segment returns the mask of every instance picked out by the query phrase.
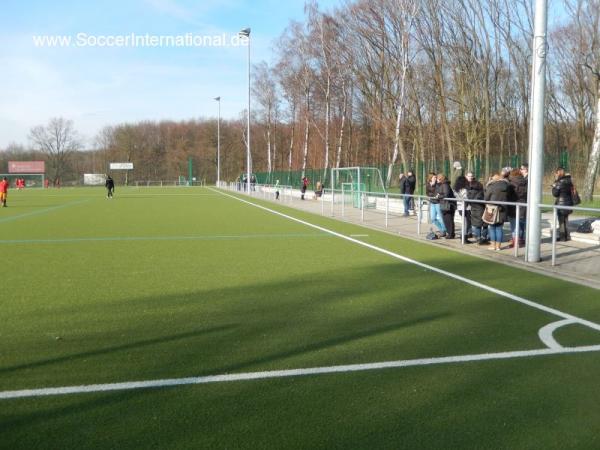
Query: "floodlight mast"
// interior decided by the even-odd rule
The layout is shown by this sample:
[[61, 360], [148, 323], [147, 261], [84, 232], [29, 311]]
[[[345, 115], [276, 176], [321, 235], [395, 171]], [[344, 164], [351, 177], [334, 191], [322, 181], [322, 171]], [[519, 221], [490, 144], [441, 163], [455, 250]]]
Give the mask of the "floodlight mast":
[[221, 102], [221, 98], [220, 96], [213, 99], [218, 102], [218, 111], [217, 132], [217, 183], [217, 187], [220, 187], [220, 124]]
[[246, 185], [248, 194], [250, 194], [251, 174], [250, 144], [250, 119], [251, 85], [251, 74], [250, 41], [251, 28], [248, 27], [243, 29], [239, 32], [239, 36], [247, 38], [248, 48], [248, 94], [247, 117], [247, 180]]
[[532, 83], [532, 97], [529, 150], [529, 162], [526, 243], [526, 261], [531, 262], [539, 262], [541, 250], [541, 215], [543, 164], [544, 128], [545, 109], [544, 111], [546, 59], [548, 46], [547, 41], [547, 0], [536, 0], [535, 9], [535, 23], [533, 45]]

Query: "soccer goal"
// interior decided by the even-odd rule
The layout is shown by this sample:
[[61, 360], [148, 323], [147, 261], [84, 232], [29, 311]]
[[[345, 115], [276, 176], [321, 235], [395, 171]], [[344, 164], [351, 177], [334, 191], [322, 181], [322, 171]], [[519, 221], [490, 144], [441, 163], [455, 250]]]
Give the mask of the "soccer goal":
[[13, 188], [16, 186], [16, 179], [25, 179], [25, 187], [29, 188], [33, 187], [37, 187], [41, 188], [45, 186], [44, 185], [45, 175], [40, 173], [36, 174], [21, 174], [11, 173], [7, 174], [0, 174], [0, 180], [5, 177], [7, 178]]
[[339, 196], [340, 190], [344, 204], [351, 204], [356, 208], [362, 208], [363, 202], [368, 202], [368, 194], [373, 193], [385, 193], [386, 191], [381, 173], [378, 168], [370, 167], [346, 167], [344, 168], [331, 168], [331, 176], [332, 188]]
[[342, 190], [343, 185], [349, 185], [353, 192], [372, 193], [385, 193], [386, 191], [381, 173], [378, 168], [370, 167], [346, 167], [344, 168], [332, 168], [331, 171], [332, 188], [336, 190]]

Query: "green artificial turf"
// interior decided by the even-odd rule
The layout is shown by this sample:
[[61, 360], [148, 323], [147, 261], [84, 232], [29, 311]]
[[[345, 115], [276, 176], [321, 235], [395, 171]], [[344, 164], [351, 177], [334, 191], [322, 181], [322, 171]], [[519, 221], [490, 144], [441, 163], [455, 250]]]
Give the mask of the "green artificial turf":
[[[1, 280], [0, 391], [187, 377], [524, 350], [545, 348], [536, 334], [541, 327], [560, 318], [394, 258], [203, 188], [119, 189], [114, 200], [105, 200], [102, 188], [9, 192], [9, 208], [0, 209], [0, 253], [5, 262]], [[0, 400], [0, 448], [577, 448], [597, 448], [600, 417], [595, 375], [600, 368], [600, 352], [463, 363], [154, 389]], [[346, 235], [367, 234], [357, 239], [600, 324], [597, 291], [480, 259], [261, 201], [251, 201]], [[600, 334], [579, 325], [558, 329], [554, 338], [568, 346], [600, 344]]]

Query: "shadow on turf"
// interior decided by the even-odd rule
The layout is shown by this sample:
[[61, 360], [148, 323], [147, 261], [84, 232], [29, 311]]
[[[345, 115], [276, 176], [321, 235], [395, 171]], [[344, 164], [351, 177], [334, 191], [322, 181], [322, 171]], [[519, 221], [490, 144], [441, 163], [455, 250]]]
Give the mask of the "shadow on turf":
[[208, 334], [220, 332], [233, 329], [237, 325], [224, 325], [215, 327], [183, 333], [175, 334], [170, 336], [138, 341], [127, 344], [101, 349], [73, 354], [24, 364], [0, 368], [0, 374], [20, 370], [30, 369], [44, 366], [49, 364], [53, 364], [70, 361], [77, 359], [103, 355], [114, 352], [133, 349], [150, 346], [163, 343], [176, 341], [201, 336]]
[[[328, 439], [330, 447], [365, 448], [407, 448], [474, 448], [483, 443], [517, 449], [533, 430], [555, 424], [539, 436], [570, 431], [567, 420], [560, 429], [555, 420], [563, 410], [578, 406], [575, 395], [556, 396], [557, 389], [576, 389], [569, 363], [574, 357], [557, 356], [548, 358], [399, 369], [380, 371], [234, 383], [195, 387], [191, 395], [160, 396], [167, 389], [91, 394], [81, 396], [15, 401], [15, 408], [28, 402], [33, 410], [8, 411], [11, 401], [2, 405], [0, 436], [4, 442], [23, 448], [37, 440], [48, 448], [75, 448], [83, 442], [93, 447], [114, 446], [123, 442], [140, 447], [145, 438], [159, 442], [165, 427], [170, 429], [170, 445], [184, 447], [187, 434], [219, 434], [225, 447], [229, 439], [238, 439], [247, 448], [259, 448], [263, 438], [273, 447], [282, 447], [281, 434], [271, 434], [271, 428], [295, 438], [298, 446], [328, 448], [321, 439]], [[480, 336], [465, 323], [463, 327], [449, 327], [450, 319], [466, 306], [455, 304], [474, 290], [450, 279], [432, 284], [431, 272], [401, 263], [390, 263], [330, 272], [316, 268], [314, 273], [273, 282], [203, 291], [192, 294], [131, 299], [123, 308], [110, 304], [113, 315], [122, 315], [132, 311], [169, 305], [174, 323], [189, 324], [204, 313], [202, 305], [218, 299], [222, 304], [222, 316], [232, 321], [234, 312], [245, 320], [230, 324], [171, 335], [4, 368], [0, 372], [39, 368], [52, 364], [139, 348], [152, 351], [154, 345], [208, 335], [218, 354], [242, 343], [260, 349], [254, 357], [224, 356], [231, 361], [208, 368], [199, 361], [184, 361], [188, 377], [239, 370], [334, 347], [442, 319], [440, 352]], [[522, 282], [514, 279], [515, 271], [486, 265], [479, 261], [461, 261], [459, 255], [455, 261], [446, 261], [447, 269], [464, 274], [474, 273], [510, 288], [515, 286], [542, 298], [550, 287], [558, 289], [561, 283], [527, 274]], [[264, 333], [287, 335], [324, 315], [320, 323], [331, 330], [328, 337], [284, 342], [278, 351], [264, 350]], [[514, 315], [518, 308], [509, 308], [495, 321], [506, 322], [506, 328], [486, 328], [481, 335], [511, 333], [521, 318]], [[174, 347], [171, 360], [161, 361], [162, 376], [173, 376], [173, 362], [187, 358], [183, 347]], [[482, 298], [511, 302], [486, 293], [466, 305], [467, 314], [490, 306]], [[415, 330], [418, 341], [438, 342], [426, 333], [428, 325]], [[145, 365], [130, 373], [130, 379], [145, 379]], [[122, 414], [137, 419], [123, 426], [118, 418]], [[159, 316], [147, 324], [150, 333], [159, 326]], [[155, 415], [162, 416], [162, 430], [151, 421]], [[344, 311], [356, 307], [355, 313], [345, 316]], [[92, 308], [107, 308], [106, 303]]]
[[[254, 285], [221, 288], [180, 295], [137, 298], [118, 303], [85, 305], [85, 313], [91, 316], [109, 311], [111, 315], [103, 319], [113, 322], [128, 317], [124, 325], [144, 323], [131, 337], [155, 334], [158, 328], [165, 335], [105, 347], [1, 367], [0, 374], [27, 372], [54, 364], [71, 363], [69, 367], [75, 374], [80, 364], [106, 364], [106, 360], [95, 361], [90, 358], [128, 351], [139, 364], [133, 365], [126, 355], [119, 355], [118, 364], [126, 364], [122, 372], [127, 374], [127, 379], [110, 379], [114, 382], [183, 376], [211, 375], [244, 370], [270, 370], [274, 362], [306, 355], [289, 363], [291, 367], [308, 364], [329, 365], [343, 363], [373, 362], [373, 357], [395, 358], [443, 356], [448, 348], [472, 353], [468, 347], [473, 343], [473, 352], [490, 351], [485, 346], [488, 332], [479, 330], [474, 335], [467, 324], [455, 319], [464, 311], [476, 320], [484, 313], [478, 300], [464, 305], [458, 292], [470, 292], [471, 288], [448, 278], [440, 277], [438, 283], [431, 283], [431, 272], [405, 263], [394, 262], [386, 264], [370, 265], [329, 272], [315, 268], [316, 272]], [[406, 340], [405, 329], [435, 321], [445, 323], [425, 328], [429, 334], [420, 335], [418, 330], [410, 331], [416, 350], [383, 352], [379, 355], [364, 354], [352, 361], [353, 342], [385, 334], [385, 346], [391, 341], [389, 333]], [[458, 272], [481, 271], [484, 283], [487, 276], [514, 284], [514, 269], [498, 272], [498, 266], [492, 265], [487, 269], [479, 260], [444, 261]], [[513, 327], [522, 330], [514, 339], [507, 339], [493, 351], [510, 350], [521, 341], [523, 326], [518, 320], [506, 319], [506, 325], [498, 327], [507, 313], [503, 311], [490, 322], [496, 324], [495, 335], [509, 335]], [[214, 323], [213, 327], [182, 332], [185, 328], [207, 321], [205, 305], [213, 315], [218, 301], [217, 320], [235, 323]], [[549, 286], [536, 284], [529, 273], [527, 280], [530, 293]], [[531, 328], [527, 348], [537, 346], [537, 328]], [[81, 384], [81, 379], [70, 381], [68, 375], [64, 381], [55, 380], [51, 385]], [[55, 311], [55, 314], [78, 314], [77, 309]], [[329, 359], [322, 350], [336, 348]], [[139, 318], [134, 315], [143, 310], [152, 313]], [[477, 298], [494, 298], [496, 294], [484, 293]], [[478, 333], [482, 334], [481, 344], [476, 344]], [[163, 317], [170, 317], [166, 327]], [[426, 347], [424, 352], [417, 351], [420, 346]], [[505, 305], [516, 305], [508, 299]], [[160, 354], [159, 359], [147, 355]], [[180, 332], [169, 334], [169, 329]], [[171, 348], [162, 344], [173, 344]]]

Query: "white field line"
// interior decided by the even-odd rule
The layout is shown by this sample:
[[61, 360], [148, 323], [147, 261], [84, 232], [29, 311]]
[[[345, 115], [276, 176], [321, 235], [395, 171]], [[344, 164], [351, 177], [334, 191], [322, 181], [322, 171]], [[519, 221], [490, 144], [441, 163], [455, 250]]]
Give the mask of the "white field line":
[[600, 324], [595, 323], [558, 310], [532, 301], [510, 293], [467, 278], [421, 262], [401, 255], [388, 250], [353, 238], [320, 226], [246, 200], [211, 188], [209, 189], [236, 200], [288, 219], [336, 236], [340, 238], [387, 255], [445, 276], [465, 283], [531, 307], [580, 324], [591, 328], [600, 332]]
[[64, 204], [54, 206], [45, 208], [40, 210], [37, 210], [22, 214], [14, 216], [10, 216], [0, 219], [0, 223], [8, 222], [28, 217], [35, 216], [43, 214], [60, 209], [85, 203], [91, 200], [90, 198], [74, 201]]
[[564, 348], [554, 339], [553, 334], [555, 330], [564, 326], [571, 325], [577, 323], [569, 319], [563, 320], [551, 323], [541, 328], [538, 332], [539, 337], [542, 342], [549, 348], [554, 349], [560, 349]]
[[19, 244], [45, 244], [68, 243], [91, 242], [132, 241], [171, 241], [200, 240], [204, 241], [219, 240], [238, 240], [261, 239], [315, 238], [330, 237], [328, 233], [280, 233], [282, 234], [273, 233], [270, 234], [223, 235], [169, 236], [149, 236], [145, 237], [141, 236], [123, 237], [93, 237], [71, 238], [39, 239], [24, 239], [0, 240], [0, 245]]
[[0, 400], [49, 396], [90, 393], [180, 386], [224, 382], [243, 381], [338, 373], [342, 373], [410, 367], [469, 362], [568, 354], [600, 351], [600, 345], [571, 348], [551, 349], [547, 348], [543, 349], [467, 355], [380, 362], [374, 363], [332, 366], [244, 373], [182, 378], [86, 385], [6, 391], [0, 391]]

